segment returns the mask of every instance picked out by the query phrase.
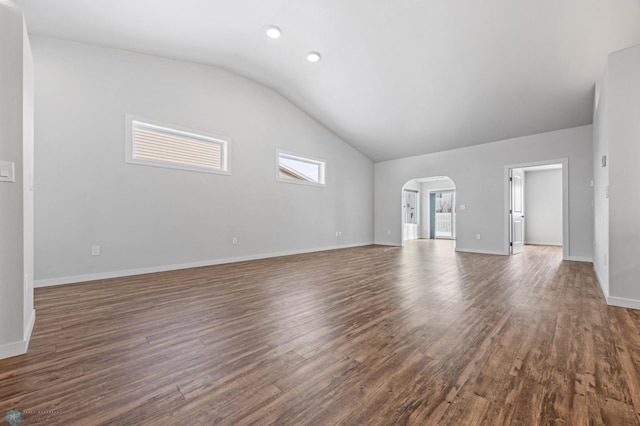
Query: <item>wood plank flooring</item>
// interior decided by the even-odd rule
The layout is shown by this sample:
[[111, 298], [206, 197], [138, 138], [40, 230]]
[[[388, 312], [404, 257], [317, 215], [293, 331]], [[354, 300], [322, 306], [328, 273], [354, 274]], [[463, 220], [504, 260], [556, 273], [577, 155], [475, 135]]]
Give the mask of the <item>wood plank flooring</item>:
[[22, 411], [23, 424], [206, 425], [276, 424], [281, 425], [506, 425], [640, 425], [640, 312], [606, 306], [590, 264], [562, 261], [560, 247], [527, 246], [524, 254], [508, 257], [453, 252], [452, 241], [411, 241], [405, 248], [372, 246], [46, 288], [36, 290], [37, 320], [28, 354], [0, 361], [0, 420], [10, 408]]

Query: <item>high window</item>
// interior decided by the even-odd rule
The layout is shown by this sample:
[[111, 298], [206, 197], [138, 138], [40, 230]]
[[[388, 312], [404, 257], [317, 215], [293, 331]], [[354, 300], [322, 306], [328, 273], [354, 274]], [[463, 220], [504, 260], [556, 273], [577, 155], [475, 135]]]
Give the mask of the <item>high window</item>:
[[175, 126], [162, 124], [144, 119], [138, 119], [127, 115], [127, 152], [126, 161], [131, 163], [201, 172], [229, 174], [228, 140]]
[[278, 151], [277, 154], [277, 166], [276, 179], [281, 182], [315, 185], [325, 185], [325, 170], [326, 162], [324, 161]]

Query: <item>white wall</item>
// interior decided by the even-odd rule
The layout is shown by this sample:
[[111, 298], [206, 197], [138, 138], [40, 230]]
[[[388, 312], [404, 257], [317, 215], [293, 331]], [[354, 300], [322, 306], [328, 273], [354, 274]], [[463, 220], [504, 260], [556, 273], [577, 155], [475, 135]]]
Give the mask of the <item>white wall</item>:
[[593, 133], [593, 150], [594, 186], [593, 190], [594, 210], [594, 269], [601, 285], [605, 297], [609, 297], [609, 200], [606, 193], [609, 182], [609, 164], [602, 166], [602, 156], [608, 156], [608, 73], [606, 73], [598, 88], [596, 104], [594, 112]]
[[[34, 36], [32, 40], [36, 74], [36, 168], [39, 176], [36, 203], [36, 286], [280, 254], [372, 243], [373, 220], [373, 163], [274, 91], [221, 69], [122, 51]], [[189, 172], [125, 163], [125, 117], [127, 113], [231, 138], [231, 176]], [[277, 149], [327, 160], [327, 187], [316, 187], [275, 182], [275, 153]], [[91, 245], [102, 247], [101, 256], [91, 256]], [[238, 245], [230, 244], [235, 235]]]
[[[395, 208], [400, 202], [402, 184], [411, 179], [424, 176], [448, 176], [455, 182], [457, 201], [457, 250], [499, 254], [508, 254], [508, 224], [506, 212], [508, 190], [505, 167], [511, 165], [539, 162], [568, 158], [569, 214], [569, 259], [588, 261], [592, 260], [593, 218], [591, 205], [592, 153], [592, 125], [563, 130], [480, 145], [472, 147], [400, 159], [375, 164], [375, 241], [380, 244], [401, 245], [401, 232], [400, 209]], [[466, 211], [458, 209], [461, 204], [466, 204]], [[478, 233], [482, 235], [480, 241], [474, 238]]]
[[552, 170], [525, 171], [525, 240], [526, 244], [562, 245], [562, 170], [557, 168]]
[[609, 248], [610, 252], [609, 287], [610, 303], [628, 305], [640, 309], [640, 258], [638, 251], [640, 243], [640, 166], [640, 45], [613, 53], [609, 56], [608, 67], [608, 138], [609, 164]]
[[0, 182], [0, 293], [0, 359], [26, 352], [35, 316], [33, 309], [33, 291], [30, 281], [33, 277], [32, 268], [32, 251], [33, 243], [30, 239], [33, 234], [32, 211], [32, 194], [25, 189], [27, 185], [24, 179], [24, 175], [32, 172], [31, 165], [33, 161], [32, 134], [33, 105], [30, 97], [32, 93], [32, 80], [31, 61], [22, 14], [17, 10], [0, 4], [0, 161], [6, 161], [15, 163], [15, 182]]

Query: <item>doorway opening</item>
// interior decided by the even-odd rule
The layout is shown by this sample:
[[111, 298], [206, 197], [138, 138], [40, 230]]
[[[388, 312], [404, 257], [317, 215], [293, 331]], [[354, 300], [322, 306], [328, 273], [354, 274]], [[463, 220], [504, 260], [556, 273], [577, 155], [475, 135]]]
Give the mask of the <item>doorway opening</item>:
[[407, 182], [402, 189], [402, 227], [403, 243], [408, 240], [425, 239], [444, 239], [455, 240], [456, 234], [456, 217], [455, 204], [456, 186], [451, 178], [443, 176], [434, 176], [413, 179]]
[[429, 238], [434, 239], [440, 238], [449, 239], [455, 239], [455, 191], [448, 190], [444, 191], [437, 190], [435, 191], [430, 191], [430, 233]]
[[567, 160], [557, 160], [547, 162], [512, 166], [508, 167], [508, 207], [507, 212], [508, 242], [508, 254], [515, 254], [522, 253], [527, 245], [563, 246], [563, 257], [567, 258], [569, 253], [568, 240], [568, 199]]

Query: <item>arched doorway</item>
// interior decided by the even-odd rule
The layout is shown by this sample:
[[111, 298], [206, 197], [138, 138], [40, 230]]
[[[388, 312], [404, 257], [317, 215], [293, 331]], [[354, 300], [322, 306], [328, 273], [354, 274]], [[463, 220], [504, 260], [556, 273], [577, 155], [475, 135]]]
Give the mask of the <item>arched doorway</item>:
[[456, 239], [456, 216], [455, 197], [456, 187], [453, 180], [445, 176], [432, 176], [412, 179], [405, 183], [402, 188], [402, 239], [403, 243], [408, 240], [423, 239]]

